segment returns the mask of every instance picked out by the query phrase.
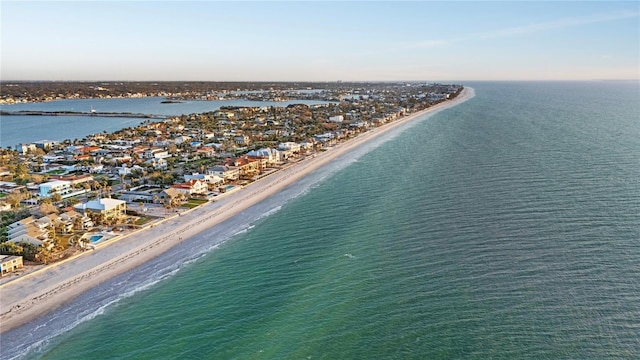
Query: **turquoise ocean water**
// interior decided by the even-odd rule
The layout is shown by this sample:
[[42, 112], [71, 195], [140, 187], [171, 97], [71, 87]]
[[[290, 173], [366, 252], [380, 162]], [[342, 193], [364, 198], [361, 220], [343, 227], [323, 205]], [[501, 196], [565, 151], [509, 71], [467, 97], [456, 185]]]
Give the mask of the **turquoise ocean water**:
[[2, 358], [83, 359], [488, 359], [594, 358], [636, 359], [640, 357], [640, 87], [638, 82], [516, 83], [470, 83], [477, 95], [467, 102], [407, 126], [359, 149], [229, 222], [182, 243], [169, 254], [94, 289], [46, 317], [2, 337]]

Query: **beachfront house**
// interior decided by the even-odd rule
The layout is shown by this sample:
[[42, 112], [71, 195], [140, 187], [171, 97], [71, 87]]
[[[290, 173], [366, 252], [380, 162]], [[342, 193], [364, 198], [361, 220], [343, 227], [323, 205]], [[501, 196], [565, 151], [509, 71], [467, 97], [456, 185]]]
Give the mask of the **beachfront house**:
[[295, 142], [283, 142], [285, 143], [280, 143], [278, 146], [278, 150], [281, 151], [290, 151], [293, 153], [299, 153], [301, 149], [301, 145]]
[[277, 150], [270, 148], [262, 148], [258, 150], [253, 150], [247, 153], [247, 157], [257, 159], [266, 159], [266, 166], [270, 166], [278, 164], [283, 161], [282, 154]]
[[214, 175], [222, 178], [226, 181], [234, 181], [239, 179], [240, 174], [238, 168], [234, 166], [222, 165], [217, 165], [210, 168], [207, 172], [207, 174]]
[[208, 190], [207, 184], [205, 181], [197, 179], [192, 179], [182, 183], [177, 183], [171, 186], [171, 188], [176, 190], [182, 193], [187, 197], [196, 194], [206, 194]]
[[23, 267], [23, 260], [22, 256], [0, 255], [0, 262], [1, 274], [0, 276], [4, 276], [19, 269]]
[[242, 177], [249, 178], [258, 175], [262, 169], [266, 167], [266, 161], [260, 161], [257, 159], [252, 159], [246, 156], [241, 157], [225, 159], [225, 165], [238, 167], [239, 172], [239, 176]]
[[285, 142], [287, 143], [283, 143], [279, 144], [278, 149], [280, 153], [282, 160], [286, 160], [296, 156], [300, 153], [301, 147], [301, 145], [297, 143], [293, 142]]
[[43, 246], [49, 239], [49, 225], [47, 221], [37, 221], [31, 216], [8, 225], [7, 228], [7, 232], [8, 242], [14, 243], [16, 244], [25, 243], [37, 246]]
[[166, 205], [176, 206], [186, 199], [186, 197], [184, 193], [172, 187], [164, 190], [158, 194], [158, 201]]
[[82, 214], [100, 222], [112, 222], [117, 221], [126, 214], [126, 202], [121, 200], [106, 198], [102, 198], [93, 200], [74, 206], [75, 210]]
[[192, 180], [200, 180], [206, 182], [209, 188], [215, 188], [219, 186], [224, 185], [224, 179], [219, 176], [211, 174], [205, 174], [194, 173], [190, 174], [184, 174], [185, 183]]
[[329, 132], [317, 135], [314, 136], [314, 140], [326, 146], [330, 146], [336, 144], [337, 140], [335, 134], [330, 132]]

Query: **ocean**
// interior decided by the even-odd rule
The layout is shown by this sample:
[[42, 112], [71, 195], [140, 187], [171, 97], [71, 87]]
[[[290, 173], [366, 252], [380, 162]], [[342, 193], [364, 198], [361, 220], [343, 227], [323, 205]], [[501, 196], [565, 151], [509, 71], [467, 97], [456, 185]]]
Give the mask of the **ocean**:
[[98, 286], [46, 317], [2, 336], [2, 358], [69, 359], [105, 358], [114, 359], [515, 359], [636, 359], [640, 357], [640, 105], [640, 85], [636, 82], [468, 82], [477, 95], [467, 102], [406, 125], [358, 149], [235, 218], [178, 245], [175, 249], [138, 269]]

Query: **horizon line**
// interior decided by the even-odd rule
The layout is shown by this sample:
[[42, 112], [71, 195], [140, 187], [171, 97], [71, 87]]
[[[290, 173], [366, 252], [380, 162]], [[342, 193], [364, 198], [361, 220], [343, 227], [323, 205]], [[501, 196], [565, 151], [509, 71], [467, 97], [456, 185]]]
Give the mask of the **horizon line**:
[[531, 82], [551, 82], [556, 81], [573, 82], [596, 81], [640, 81], [640, 78], [627, 78], [619, 79], [613, 78], [609, 79], [605, 78], [601, 79], [595, 78], [593, 79], [495, 79], [435, 80], [422, 79], [414, 80], [401, 79], [391, 80], [133, 80], [111, 79], [89, 80], [62, 80], [58, 79], [52, 80], [41, 79], [35, 80], [18, 80], [20, 79], [4, 80], [0, 79], [0, 83], [13, 82], [84, 82], [88, 83], [93, 82], [139, 82], [143, 83], [164, 82], [182, 82], [227, 83], [360, 83], [373, 82], [380, 83], [403, 82], [449, 82], [454, 81], [458, 82], [462, 81], [473, 82], [520, 82], [524, 81]]

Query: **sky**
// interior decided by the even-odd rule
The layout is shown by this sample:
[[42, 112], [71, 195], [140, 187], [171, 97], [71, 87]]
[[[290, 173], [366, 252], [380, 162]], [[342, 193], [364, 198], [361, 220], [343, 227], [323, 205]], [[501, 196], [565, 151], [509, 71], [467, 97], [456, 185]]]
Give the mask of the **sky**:
[[116, 80], [237, 81], [410, 81], [475, 80], [561, 80], [640, 79], [640, 2], [590, 1], [550, 2], [504, 1], [500, 2], [376, 1], [288, 1], [284, 2], [160, 1], [61, 1], [23, 1], [1, 0], [0, 5], [1, 34], [0, 80]]

